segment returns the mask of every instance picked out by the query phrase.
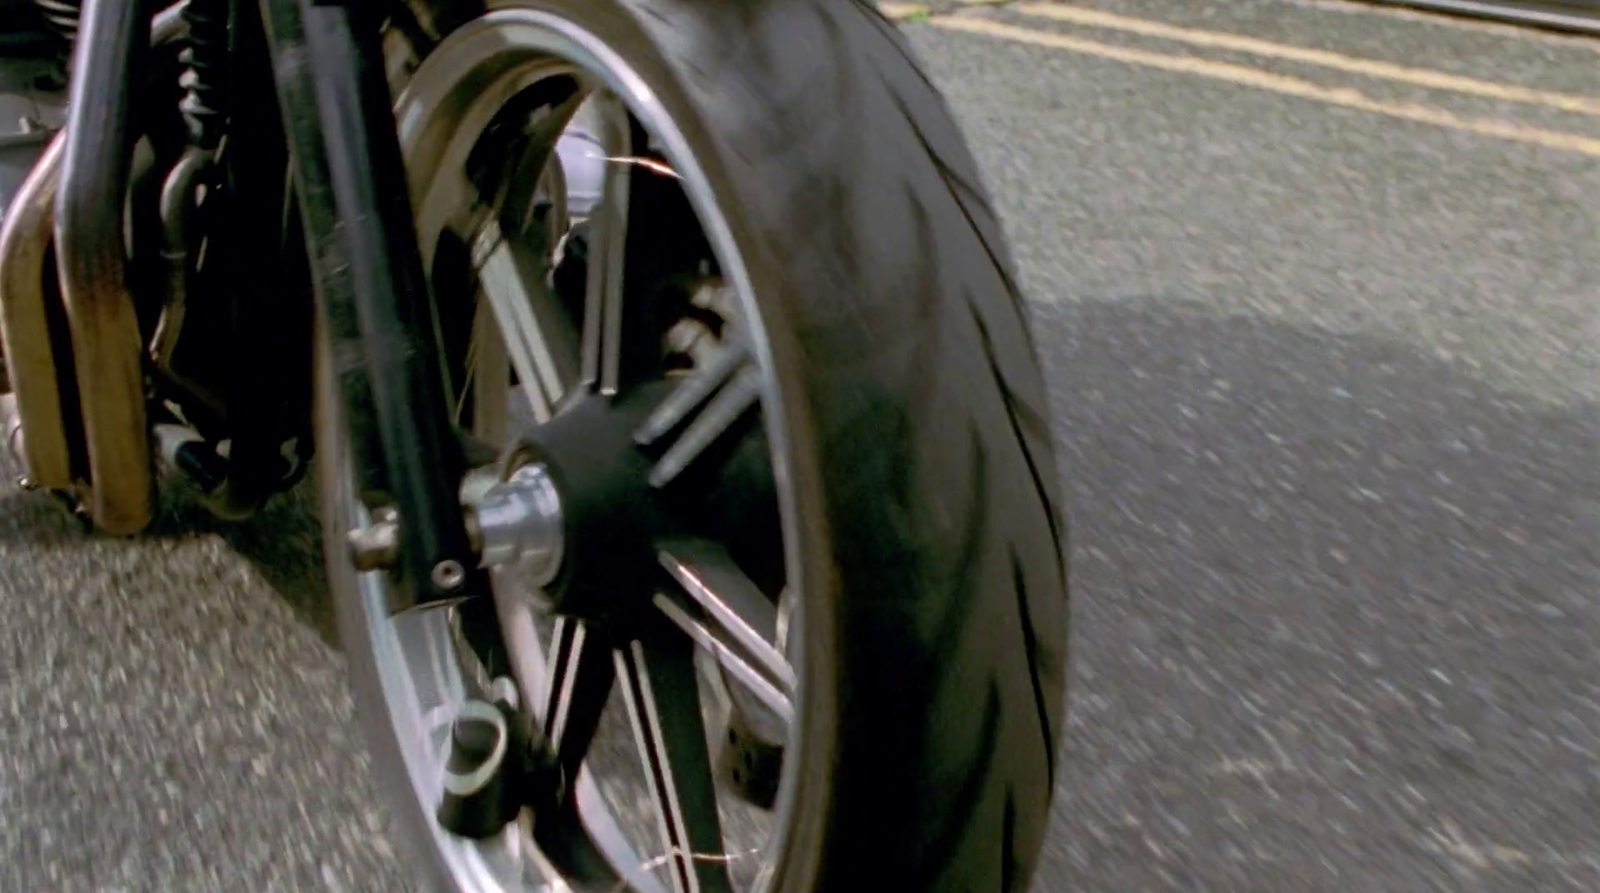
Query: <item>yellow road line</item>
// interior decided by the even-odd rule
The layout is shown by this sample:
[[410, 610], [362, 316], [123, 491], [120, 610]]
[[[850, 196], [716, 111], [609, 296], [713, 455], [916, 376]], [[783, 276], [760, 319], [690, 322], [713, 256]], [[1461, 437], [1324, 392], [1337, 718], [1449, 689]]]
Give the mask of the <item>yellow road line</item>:
[[1398, 103], [1374, 99], [1353, 89], [1327, 87], [1301, 79], [1239, 65], [1190, 56], [1174, 55], [1107, 44], [1059, 33], [1030, 30], [975, 16], [948, 15], [931, 17], [929, 24], [945, 29], [985, 35], [1043, 47], [1065, 50], [1125, 63], [1213, 79], [1366, 112], [1483, 135], [1600, 157], [1600, 139], [1572, 133], [1527, 127], [1506, 121], [1460, 116], [1443, 109], [1415, 103]]
[[1600, 51], [1600, 44], [1591, 37], [1528, 27], [1495, 20], [1483, 20], [1451, 15], [1437, 11], [1387, 4], [1376, 4], [1359, 0], [1296, 0], [1299, 4], [1318, 11], [1351, 15], [1367, 15], [1388, 18], [1429, 27], [1471, 31], [1526, 42], [1538, 42], [1593, 52]]
[[926, 4], [903, 2], [892, 2], [892, 0], [881, 0], [877, 4], [878, 9], [888, 18], [895, 21], [905, 20], [917, 16], [926, 16], [929, 12], [929, 8]]
[[1530, 88], [1325, 51], [1283, 44], [1237, 34], [1184, 27], [1092, 9], [1057, 3], [1022, 3], [1008, 8], [1016, 13], [1072, 24], [1114, 30], [1199, 46], [1318, 66], [1355, 74], [1504, 101], [1539, 105], [1564, 111], [1600, 116], [1600, 98]]

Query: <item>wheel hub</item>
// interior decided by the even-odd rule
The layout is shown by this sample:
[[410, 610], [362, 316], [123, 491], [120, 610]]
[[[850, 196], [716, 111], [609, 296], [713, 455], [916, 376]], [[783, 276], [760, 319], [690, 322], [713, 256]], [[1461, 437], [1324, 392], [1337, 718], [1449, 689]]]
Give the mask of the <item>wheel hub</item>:
[[537, 464], [546, 470], [559, 496], [562, 558], [556, 573], [543, 583], [543, 594], [553, 612], [586, 620], [612, 622], [642, 611], [661, 573], [652, 544], [671, 531], [669, 516], [647, 480], [653, 463], [633, 441], [633, 432], [664, 390], [661, 385], [631, 389], [616, 399], [585, 393], [548, 422], [527, 431], [505, 460], [509, 468]]
[[[525, 432], [500, 462], [499, 480], [465, 505], [469, 539], [483, 567], [514, 571], [536, 587], [549, 611], [585, 620], [614, 622], [644, 608], [661, 573], [653, 544], [674, 531], [659, 490], [649, 482], [654, 460], [635, 442], [635, 433], [664, 393], [672, 389], [669, 382], [657, 382], [610, 397], [575, 391], [575, 400], [554, 418]], [[397, 567], [401, 522], [392, 512], [379, 515], [371, 526], [352, 531], [349, 540], [352, 560], [360, 570], [374, 570]]]

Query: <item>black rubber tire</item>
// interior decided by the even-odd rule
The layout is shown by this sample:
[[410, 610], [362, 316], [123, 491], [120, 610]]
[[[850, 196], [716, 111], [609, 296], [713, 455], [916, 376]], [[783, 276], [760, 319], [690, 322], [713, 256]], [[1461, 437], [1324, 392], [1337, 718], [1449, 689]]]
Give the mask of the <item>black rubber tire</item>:
[[572, 18], [606, 39], [656, 90], [707, 172], [750, 271], [785, 395], [803, 537], [806, 699], [796, 826], [778, 875], [786, 893], [902, 890], [959, 893], [1023, 890], [1032, 874], [1047, 826], [1064, 715], [1068, 625], [1063, 527], [1046, 394], [1005, 239], [964, 139], [897, 28], [868, 3], [845, 0], [548, 0], [532, 4]]
[[602, 38], [655, 91], [703, 168], [751, 276], [785, 403], [781, 423], [789, 434], [790, 483], [798, 513], [803, 693], [794, 823], [775, 875], [779, 893], [1008, 893], [1028, 886], [1048, 824], [1065, 708], [1068, 626], [1064, 525], [1045, 389], [1005, 239], [963, 137], [898, 29], [867, 3], [850, 0], [521, 0], [513, 5], [548, 10]]

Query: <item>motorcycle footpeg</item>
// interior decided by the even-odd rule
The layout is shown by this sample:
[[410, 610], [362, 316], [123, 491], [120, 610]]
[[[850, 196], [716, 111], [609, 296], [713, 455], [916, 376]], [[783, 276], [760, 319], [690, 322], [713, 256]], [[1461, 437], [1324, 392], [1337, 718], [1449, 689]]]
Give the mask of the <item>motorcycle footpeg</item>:
[[504, 701], [468, 700], [461, 705], [453, 722], [443, 778], [443, 795], [435, 816], [441, 827], [455, 835], [480, 840], [496, 836], [528, 806], [538, 811], [556, 804], [565, 786], [559, 763], [543, 735], [531, 719]]

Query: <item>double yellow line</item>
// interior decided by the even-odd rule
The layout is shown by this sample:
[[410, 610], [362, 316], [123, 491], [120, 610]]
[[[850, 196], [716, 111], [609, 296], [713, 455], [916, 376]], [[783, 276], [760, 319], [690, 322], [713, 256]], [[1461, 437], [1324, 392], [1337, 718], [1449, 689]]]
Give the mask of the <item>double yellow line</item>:
[[[884, 4], [885, 12], [895, 18], [917, 17], [936, 27], [1073, 52], [1124, 63], [1221, 81], [1356, 110], [1486, 136], [1600, 157], [1600, 137], [1534, 127], [1507, 120], [1462, 115], [1434, 105], [1375, 98], [1350, 87], [1333, 87], [1259, 68], [1192, 55], [1163, 52], [1110, 44], [1058, 31], [1027, 28], [976, 15], [950, 14], [918, 17], [915, 6]], [[1005, 7], [1009, 12], [1062, 24], [1113, 31], [1203, 48], [1316, 67], [1433, 90], [1510, 103], [1532, 105], [1572, 114], [1600, 117], [1600, 98], [1531, 88], [1268, 41], [1232, 33], [1183, 27], [1066, 4], [1029, 2]]]

